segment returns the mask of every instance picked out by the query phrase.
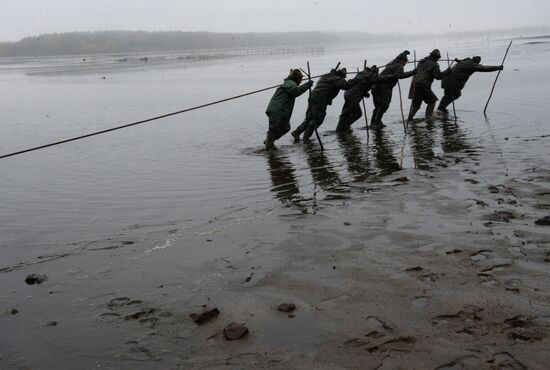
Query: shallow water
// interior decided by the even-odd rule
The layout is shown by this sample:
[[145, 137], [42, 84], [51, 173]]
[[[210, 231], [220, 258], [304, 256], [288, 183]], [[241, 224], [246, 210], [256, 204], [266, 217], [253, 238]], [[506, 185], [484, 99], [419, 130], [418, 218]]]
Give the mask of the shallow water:
[[[231, 257], [248, 250], [260, 265], [251, 276], [260, 281], [293, 253], [278, 242], [306, 227], [312, 229], [299, 238], [305, 245], [317, 226], [329, 219], [338, 235], [344, 220], [384, 231], [409, 230], [419, 238], [437, 235], [452, 241], [455, 230], [451, 222], [440, 224], [447, 217], [468, 220], [472, 217], [461, 203], [473, 195], [470, 186], [544, 180], [538, 192], [548, 191], [549, 116], [550, 73], [546, 67], [550, 54], [550, 45], [519, 39], [511, 50], [486, 117], [481, 113], [496, 74], [477, 74], [472, 77], [457, 104], [457, 121], [439, 119], [431, 123], [419, 122], [403, 132], [397, 89], [382, 129], [365, 131], [363, 118], [354, 124], [354, 132], [340, 137], [333, 132], [344, 100], [341, 95], [335, 100], [320, 131], [326, 151], [321, 152], [317, 144], [293, 144], [289, 136], [280, 139], [277, 152], [265, 153], [261, 145], [268, 125], [264, 112], [273, 91], [269, 91], [136, 127], [0, 161], [0, 262], [2, 310], [18, 306], [21, 315], [0, 319], [3, 334], [0, 364], [27, 368], [67, 368], [83, 360], [88, 366], [105, 361], [115, 368], [124, 364], [162, 358], [162, 345], [172, 351], [174, 333], [148, 347], [155, 355], [132, 348], [120, 338], [137, 331], [131, 328], [103, 342], [107, 327], [95, 327], [102, 306], [116, 295], [149, 295], [158, 306], [190, 306], [211, 295], [231, 300], [232, 280], [221, 273], [227, 266], [220, 256]], [[2, 114], [0, 146], [2, 154], [213, 101], [279, 83], [291, 67], [304, 65], [309, 58], [313, 74], [323, 73], [340, 61], [352, 71], [367, 57], [370, 64], [384, 64], [409, 45], [373, 46], [368, 49], [330, 50], [321, 55], [262, 57], [191, 63], [179, 60], [120, 68], [108, 68], [110, 60], [100, 61], [100, 72], [73, 58], [0, 62], [0, 110]], [[415, 47], [420, 58], [435, 46], [457, 58], [481, 54], [485, 64], [499, 64], [508, 41], [486, 43], [427, 43]], [[279, 347], [285, 336], [296, 335], [291, 345], [308, 353], [318, 346], [317, 340], [301, 336], [271, 320], [261, 326], [281, 331], [270, 338], [258, 333], [257, 345]], [[23, 285], [24, 276], [31, 273], [48, 273], [49, 287], [37, 291]], [[330, 248], [353, 247], [354, 241], [320, 232], [313, 244], [336, 239]], [[291, 126], [296, 127], [304, 116], [306, 101], [305, 94], [296, 104]], [[531, 218], [545, 215], [547, 203], [533, 201]], [[313, 281], [321, 279], [316, 262], [302, 266]], [[57, 334], [46, 334], [41, 322], [58, 318]], [[326, 329], [304, 319], [298, 327], [315, 333]], [[254, 293], [269, 300], [277, 296], [272, 287]], [[160, 362], [158, 368], [193, 358], [190, 351], [173, 362]], [[157, 293], [156, 287], [166, 284], [174, 289], [164, 294]], [[400, 177], [408, 177], [406, 194], [402, 194]], [[404, 98], [410, 85], [408, 79], [402, 83]], [[261, 310], [252, 297], [248, 307]], [[367, 99], [367, 116], [371, 116], [372, 102]], [[48, 295], [49, 291], [60, 294], [54, 301]], [[222, 274], [228, 285], [219, 286]], [[201, 356], [200, 367], [209, 363]], [[373, 258], [391, 258], [381, 253]], [[404, 100], [405, 115], [410, 101]]]

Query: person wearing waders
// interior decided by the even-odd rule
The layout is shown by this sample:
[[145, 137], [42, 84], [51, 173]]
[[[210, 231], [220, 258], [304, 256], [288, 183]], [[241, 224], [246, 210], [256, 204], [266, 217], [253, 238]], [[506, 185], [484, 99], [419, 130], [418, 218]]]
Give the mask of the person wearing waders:
[[441, 73], [438, 61], [441, 57], [440, 51], [438, 49], [434, 49], [430, 54], [419, 62], [417, 66], [417, 72], [412, 81], [408, 98], [412, 100], [408, 118], [408, 122], [412, 122], [416, 112], [420, 109], [422, 102], [426, 102], [427, 106], [425, 115], [426, 119], [431, 118], [438, 98], [434, 93], [431, 88], [434, 79], [441, 80], [452, 72], [449, 68]]
[[[365, 68], [361, 73], [360, 71], [350, 83], [355, 85], [344, 93], [345, 102], [342, 110], [336, 130], [336, 132], [343, 132], [351, 130], [351, 125], [361, 117], [363, 113], [360, 104], [363, 98], [369, 98], [369, 92], [373, 85], [378, 80], [378, 68], [374, 65], [370, 68]], [[358, 80], [356, 82], [352, 82], [354, 80]]]
[[313, 84], [311, 80], [300, 86], [303, 76], [299, 69], [293, 69], [290, 73], [281, 86], [277, 88], [269, 103], [266, 111], [269, 121], [269, 128], [264, 143], [267, 150], [274, 149], [274, 142], [290, 131], [290, 120], [294, 107], [295, 99], [307, 91]]
[[380, 74], [377, 82], [372, 90], [373, 100], [375, 108], [372, 114], [371, 125], [383, 125], [382, 121], [382, 117], [389, 107], [392, 99], [392, 93], [393, 89], [397, 84], [399, 79], [403, 79], [408, 78], [416, 74], [416, 69], [408, 72], [404, 72], [404, 67], [408, 61], [409, 50], [405, 50], [394, 59], [388, 63], [386, 67]]
[[437, 110], [445, 114], [448, 114], [447, 106], [456, 100], [461, 96], [461, 92], [471, 75], [476, 72], [491, 72], [504, 69], [502, 65], [498, 66], [486, 66], [480, 64], [481, 60], [481, 56], [474, 56], [474, 57], [461, 60], [455, 59], [456, 64], [451, 69], [451, 73], [442, 79], [441, 85], [444, 90], [444, 95], [439, 104]]
[[326, 115], [327, 106], [332, 104], [332, 100], [337, 96], [340, 90], [349, 90], [358, 80], [346, 81], [347, 70], [344, 68], [338, 70], [333, 69], [328, 73], [322, 76], [311, 93], [305, 119], [291, 134], [297, 142], [300, 140], [300, 136], [303, 132], [303, 140], [308, 141], [317, 128], [323, 123]]

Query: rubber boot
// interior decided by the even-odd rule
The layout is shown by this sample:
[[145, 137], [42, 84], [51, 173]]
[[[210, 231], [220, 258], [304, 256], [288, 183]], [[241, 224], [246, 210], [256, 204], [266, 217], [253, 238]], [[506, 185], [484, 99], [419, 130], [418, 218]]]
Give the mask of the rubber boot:
[[376, 125], [381, 126], [383, 126], [382, 118], [384, 114], [384, 112], [380, 110], [378, 110], [376, 118]]
[[425, 115], [426, 119], [430, 119], [432, 118], [435, 106], [435, 101], [434, 103], [428, 104], [426, 110]]
[[274, 140], [273, 136], [268, 133], [264, 142], [266, 150], [266, 151], [270, 150], [274, 148], [274, 144], [275, 140]]
[[304, 132], [303, 138], [303, 142], [309, 142], [311, 137], [313, 134], [315, 130], [315, 126], [314, 124], [310, 124]]
[[445, 114], [448, 114], [447, 106], [451, 103], [451, 100], [447, 97], [449, 96], [444, 95], [438, 106], [437, 110]]
[[376, 123], [376, 119], [378, 111], [378, 109], [374, 109], [372, 113], [371, 124], [371, 125], [375, 125]]
[[417, 113], [420, 108], [420, 106], [416, 107], [412, 105], [411, 105], [407, 122], [413, 122], [414, 117], [416, 113]]
[[296, 129], [291, 132], [292, 137], [293, 137], [295, 142], [299, 142], [300, 140], [300, 136], [305, 130], [304, 124], [303, 123], [296, 128]]

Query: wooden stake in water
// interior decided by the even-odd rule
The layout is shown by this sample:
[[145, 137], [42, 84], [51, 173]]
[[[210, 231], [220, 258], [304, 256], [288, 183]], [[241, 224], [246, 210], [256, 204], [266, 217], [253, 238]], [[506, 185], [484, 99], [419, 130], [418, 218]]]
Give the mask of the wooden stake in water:
[[[323, 145], [320, 137], [318, 133], [317, 128], [315, 128], [314, 131], [315, 133], [320, 146], [322, 152], [324, 150], [324, 146]], [[310, 65], [308, 60], [307, 63], [308, 81], [311, 81], [311, 78]], [[311, 98], [311, 85], [309, 88], [309, 95]]]
[[[455, 104], [453, 100], [452, 104], [453, 108], [453, 113], [455, 118], [455, 122], [457, 119], [456, 111], [455, 107]], [[447, 51], [447, 58], [448, 68], [451, 68], [452, 64], [449, 60], [449, 55]]]
[[[486, 115], [486, 111], [491, 98], [493, 93], [500, 74], [501, 72], [501, 70], [499, 70], [495, 79], [491, 92], [484, 109], [483, 113]], [[513, 41], [511, 40], [507, 48], [505, 55], [501, 64], [502, 65], [504, 65], [504, 63], [508, 54], [508, 53]]]

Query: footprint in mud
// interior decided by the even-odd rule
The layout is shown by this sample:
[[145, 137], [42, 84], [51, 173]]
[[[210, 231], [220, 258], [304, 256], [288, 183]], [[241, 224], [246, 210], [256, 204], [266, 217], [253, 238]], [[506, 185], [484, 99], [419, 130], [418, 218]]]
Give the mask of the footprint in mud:
[[523, 282], [519, 279], [512, 279], [505, 281], [504, 284], [506, 291], [513, 293], [520, 293], [520, 288], [523, 287]]
[[492, 251], [490, 250], [481, 250], [479, 251], [474, 253], [470, 255], [470, 259], [473, 261], [478, 262], [485, 260], [486, 260]]
[[482, 219], [489, 221], [498, 222], [502, 222], [507, 223], [514, 219], [518, 218], [518, 215], [511, 211], [496, 211], [492, 213], [482, 216]]
[[141, 344], [137, 341], [129, 341], [125, 343], [126, 350], [125, 348], [125, 353], [122, 357], [127, 360], [143, 362], [141, 361], [160, 361], [161, 358], [153, 354], [152, 350]]
[[402, 353], [411, 351], [410, 346], [417, 342], [415, 337], [409, 336], [401, 336], [385, 341], [384, 341], [377, 345], [367, 348], [368, 353], [377, 353], [382, 352], [397, 351]]
[[451, 328], [456, 333], [464, 333], [470, 335], [479, 335], [488, 332], [484, 326], [483, 319], [478, 314], [485, 309], [477, 306], [465, 306], [463, 309], [455, 314], [445, 314], [434, 317], [431, 321], [434, 326], [443, 326]]
[[498, 264], [482, 270], [481, 273], [482, 274], [490, 275], [491, 274], [497, 272], [502, 271], [512, 266], [512, 265], [508, 263], [503, 263], [505, 264]]
[[507, 352], [501, 352], [493, 355], [492, 359], [487, 362], [492, 364], [491, 368], [502, 370], [527, 370], [527, 367], [520, 362], [511, 354]]
[[513, 317], [505, 320], [504, 323], [507, 327], [502, 331], [508, 334], [507, 335], [508, 339], [518, 342], [526, 342], [531, 343], [543, 340], [545, 338], [545, 334], [541, 330], [535, 320], [535, 317], [528, 317], [520, 315]]
[[365, 320], [364, 324], [367, 332], [367, 334], [365, 334], [365, 338], [353, 338], [345, 342], [343, 346], [350, 347], [363, 347], [371, 344], [373, 341], [384, 337], [392, 332], [393, 332], [393, 328], [384, 321], [379, 318], [375, 316], [368, 316]]
[[404, 270], [411, 275], [415, 276], [418, 280], [426, 282], [434, 282], [438, 280], [446, 274], [442, 273], [435, 273], [429, 272], [422, 267], [420, 266], [409, 268]]
[[478, 276], [482, 285], [491, 288], [496, 288], [500, 286], [500, 282], [496, 279], [493, 278], [492, 275], [488, 274], [478, 274]]
[[142, 300], [133, 300], [127, 297], [117, 297], [110, 300], [106, 305], [106, 306], [110, 311], [100, 314], [100, 319], [104, 321], [116, 321], [120, 320], [127, 321], [136, 321], [145, 326], [152, 328], [156, 327], [161, 318], [167, 318], [173, 316], [170, 312], [146, 306]]
[[[87, 245], [94, 245], [98, 244], [101, 246], [90, 247], [86, 246], [85, 249], [91, 251], [95, 251], [112, 250], [122, 248], [127, 246], [132, 245], [136, 242], [132, 241], [128, 241], [126, 240], [120, 241], [104, 240], [106, 241], [102, 241], [92, 242]], [[100, 245], [102, 244], [108, 244], [106, 245]]]
[[411, 303], [412, 308], [423, 308], [427, 306], [428, 305], [429, 297], [425, 296], [418, 296], [413, 299]]
[[446, 364], [439, 366], [434, 370], [476, 370], [482, 368], [481, 365], [482, 360], [478, 357], [474, 356], [462, 356]]

